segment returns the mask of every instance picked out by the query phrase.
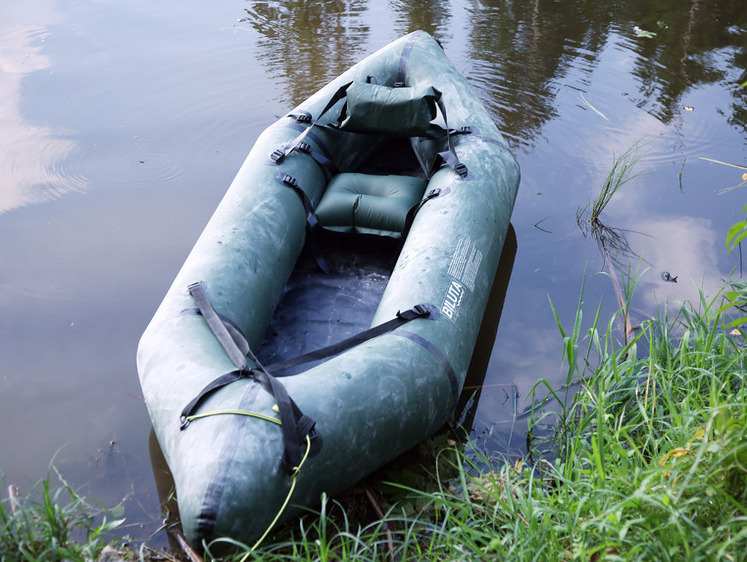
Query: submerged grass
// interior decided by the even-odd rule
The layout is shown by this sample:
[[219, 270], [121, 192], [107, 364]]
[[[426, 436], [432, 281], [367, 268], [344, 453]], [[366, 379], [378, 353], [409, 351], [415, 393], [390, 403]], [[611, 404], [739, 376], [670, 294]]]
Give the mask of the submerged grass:
[[[629, 319], [626, 292], [618, 278], [616, 267], [622, 269], [622, 258], [638, 257], [629, 245], [626, 231], [608, 226], [601, 218], [602, 213], [608, 206], [612, 198], [622, 186], [640, 175], [634, 172], [635, 166], [647, 155], [638, 140], [618, 157], [613, 157], [613, 163], [598, 195], [589, 203], [577, 209], [576, 217], [577, 223], [585, 237], [595, 239], [614, 287], [625, 326], [624, 336], [626, 344], [633, 335], [634, 327]], [[627, 278], [636, 278], [629, 274]]]

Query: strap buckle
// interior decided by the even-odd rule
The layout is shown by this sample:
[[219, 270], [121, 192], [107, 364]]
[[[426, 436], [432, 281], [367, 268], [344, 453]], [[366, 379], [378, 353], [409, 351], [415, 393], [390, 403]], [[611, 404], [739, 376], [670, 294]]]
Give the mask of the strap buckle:
[[304, 142], [300, 142], [296, 147], [296, 149], [301, 151], [302, 152], [307, 154], [311, 153], [312, 149], [311, 145], [308, 143]]
[[399, 310], [396, 314], [397, 318], [403, 321], [408, 321], [412, 320], [416, 318], [425, 318], [431, 315], [431, 310], [424, 304], [417, 304], [410, 309], [403, 312]]
[[400, 88], [405, 87], [405, 82], [399, 81], [397, 83], [396, 81], [393, 85], [394, 88]]
[[418, 315], [422, 317], [426, 317], [430, 316], [431, 311], [424, 305], [422, 304], [418, 304], [413, 307], [413, 309]]
[[281, 179], [281, 183], [282, 183], [290, 187], [296, 188], [299, 187], [298, 181], [292, 176], [285, 174], [284, 173]]
[[297, 122], [302, 123], [310, 123], [312, 120], [312, 114], [307, 111], [301, 111], [300, 113], [294, 114], [293, 115]]
[[456, 129], [453, 134], [470, 134], [474, 131], [473, 130], [471, 126], [463, 126]]
[[270, 156], [270, 158], [274, 163], [278, 164], [285, 158], [286, 154], [284, 150], [279, 148], [272, 152]]
[[454, 166], [454, 170], [458, 173], [461, 178], [463, 179], [467, 177], [469, 172], [468, 169], [465, 164], [464, 164], [460, 162]]

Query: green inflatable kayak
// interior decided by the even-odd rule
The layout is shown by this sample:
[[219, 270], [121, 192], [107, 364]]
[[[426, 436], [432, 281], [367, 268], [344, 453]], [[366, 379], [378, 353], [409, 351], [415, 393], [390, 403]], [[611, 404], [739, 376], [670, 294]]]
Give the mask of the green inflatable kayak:
[[265, 130], [260, 136], [142, 336], [138, 349], [137, 368], [154, 430], [174, 479], [182, 528], [193, 545], [219, 537], [253, 542], [277, 520], [287, 520], [320, 501], [321, 495], [340, 492], [432, 434], [450, 419], [462, 388], [505, 239], [520, 179], [519, 166], [483, 106], [431, 36], [419, 31], [395, 41], [348, 70]]

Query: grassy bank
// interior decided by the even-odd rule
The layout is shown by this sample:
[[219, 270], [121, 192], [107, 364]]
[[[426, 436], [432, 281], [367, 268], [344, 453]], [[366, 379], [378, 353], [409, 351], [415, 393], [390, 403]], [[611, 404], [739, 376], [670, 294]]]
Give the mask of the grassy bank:
[[616, 346], [615, 318], [602, 327], [598, 314], [583, 333], [581, 305], [570, 328], [558, 323], [564, 342], [568, 386], [551, 390], [546, 416], [535, 420], [536, 428], [551, 421], [556, 429], [549, 440], [534, 439], [531, 454], [516, 463], [500, 462], [470, 450], [451, 449], [455, 474], [434, 491], [406, 490], [419, 508], [407, 511], [402, 503], [389, 506], [386, 517], [361, 528], [351, 525], [340, 508], [327, 501], [317, 518], [308, 518], [286, 540], [243, 555], [243, 559], [450, 559], [568, 559], [595, 560], [600, 558], [747, 560], [747, 405], [745, 332], [725, 329], [720, 297], [683, 306], [673, 318], [664, 317], [646, 322], [629, 345]]
[[[532, 422], [534, 436], [543, 425], [555, 427], [550, 437], [532, 439], [529, 455], [511, 464], [447, 440], [426, 469], [430, 474], [387, 488], [372, 483], [356, 501], [325, 499], [320, 510], [271, 537], [256, 550], [241, 550], [235, 560], [510, 559], [667, 559], [747, 560], [747, 350], [744, 330], [726, 326], [726, 318], [745, 298], [738, 284], [725, 301], [720, 297], [682, 306], [675, 315], [646, 321], [627, 346], [615, 342], [622, 339], [614, 318], [604, 325], [598, 314], [584, 323], [580, 301], [576, 315], [568, 327], [558, 319], [567, 370], [565, 387], [553, 390], [540, 380], [536, 390], [550, 392]], [[46, 479], [28, 497], [4, 497], [0, 509], [0, 559], [94, 560], [119, 521], [94, 502], [81, 497], [57, 475], [62, 485], [54, 489]], [[355, 513], [363, 505], [374, 506], [374, 516]], [[211, 560], [220, 544], [212, 544], [204, 557]], [[140, 553], [130, 552], [131, 559], [147, 559]]]

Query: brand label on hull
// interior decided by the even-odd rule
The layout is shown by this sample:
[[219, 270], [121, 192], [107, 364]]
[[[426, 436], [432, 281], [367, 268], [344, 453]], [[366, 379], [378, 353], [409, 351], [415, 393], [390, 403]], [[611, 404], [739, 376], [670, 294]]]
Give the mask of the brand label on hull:
[[452, 279], [446, 292], [440, 311], [449, 318], [454, 320], [458, 317], [461, 306], [468, 294], [474, 291], [476, 278], [482, 261], [483, 255], [469, 237], [463, 237], [458, 242], [447, 272]]

